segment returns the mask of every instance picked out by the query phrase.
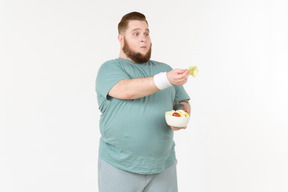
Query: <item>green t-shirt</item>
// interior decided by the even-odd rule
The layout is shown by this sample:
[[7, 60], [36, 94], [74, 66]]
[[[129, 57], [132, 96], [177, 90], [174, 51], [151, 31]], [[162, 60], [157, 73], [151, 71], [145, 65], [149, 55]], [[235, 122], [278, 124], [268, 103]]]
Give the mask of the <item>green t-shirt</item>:
[[108, 93], [115, 84], [124, 79], [143, 78], [153, 76], [161, 72], [167, 72], [173, 69], [169, 65], [151, 60], [143, 64], [137, 64], [122, 58], [106, 61], [101, 67], [98, 72], [96, 82], [96, 89], [99, 108], [101, 112], [100, 123], [100, 129], [101, 135], [99, 151], [99, 156], [105, 161], [118, 168], [131, 172], [141, 174], [153, 174], [161, 172], [173, 164], [176, 160], [174, 149], [173, 130], [165, 123], [165, 112], [173, 109], [173, 102], [186, 99], [190, 99], [188, 95], [182, 86], [173, 86], [157, 92], [148, 96], [137, 99], [122, 100], [108, 96]]

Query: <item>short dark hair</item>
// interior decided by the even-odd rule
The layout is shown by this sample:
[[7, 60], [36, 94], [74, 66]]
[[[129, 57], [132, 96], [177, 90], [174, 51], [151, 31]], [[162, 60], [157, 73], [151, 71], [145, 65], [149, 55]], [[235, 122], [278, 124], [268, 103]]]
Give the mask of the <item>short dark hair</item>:
[[121, 20], [118, 25], [118, 33], [120, 34], [125, 31], [128, 27], [129, 21], [133, 20], [146, 21], [147, 25], [148, 23], [146, 19], [145, 15], [139, 12], [131, 12], [123, 16]]

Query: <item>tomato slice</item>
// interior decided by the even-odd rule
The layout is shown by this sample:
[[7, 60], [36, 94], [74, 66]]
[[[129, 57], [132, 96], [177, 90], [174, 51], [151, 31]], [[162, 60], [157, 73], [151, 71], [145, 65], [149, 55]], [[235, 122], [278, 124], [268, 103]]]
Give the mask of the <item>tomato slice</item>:
[[172, 115], [172, 116], [179, 117], [180, 117], [180, 114], [176, 112], [175, 111]]

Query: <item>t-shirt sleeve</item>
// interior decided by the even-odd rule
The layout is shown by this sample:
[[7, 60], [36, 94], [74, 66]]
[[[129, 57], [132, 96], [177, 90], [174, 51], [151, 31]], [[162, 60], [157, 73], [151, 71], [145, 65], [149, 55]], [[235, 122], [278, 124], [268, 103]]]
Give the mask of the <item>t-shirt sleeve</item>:
[[176, 102], [184, 100], [190, 100], [190, 98], [186, 91], [185, 90], [183, 86], [174, 86], [175, 88], [176, 93], [175, 96], [174, 102]]
[[101, 108], [104, 107], [103, 105], [109, 98], [108, 94], [112, 87], [120, 81], [124, 79], [130, 79], [129, 75], [124, 71], [119, 63], [113, 60], [110, 60], [101, 65], [101, 67], [99, 68], [96, 80], [96, 89], [99, 107]]

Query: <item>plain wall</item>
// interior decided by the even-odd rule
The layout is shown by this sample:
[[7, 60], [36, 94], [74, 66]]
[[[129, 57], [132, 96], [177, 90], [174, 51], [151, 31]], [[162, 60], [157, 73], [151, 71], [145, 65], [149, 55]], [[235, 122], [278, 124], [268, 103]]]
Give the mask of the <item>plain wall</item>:
[[107, 60], [119, 57], [120, 48], [117, 38], [117, 25], [123, 15], [131, 11], [139, 11], [145, 14], [149, 23], [152, 41], [152, 59], [165, 62], [175, 68], [185, 68], [196, 65], [200, 72], [196, 78], [191, 77], [185, 87], [191, 98], [192, 111], [188, 129], [175, 133], [176, 150], [178, 161], [178, 179], [180, 192], [288, 192], [288, 109], [287, 94], [288, 80], [287, 74], [288, 54], [288, 2], [284, 0], [240, 0], [223, 0], [149, 1], [45, 0], [40, 1], [32, 0], [0, 0], [0, 158], [0, 192], [62, 192], [97, 191], [97, 159], [99, 136], [100, 138], [98, 123], [100, 114], [97, 103], [95, 89], [95, 79], [99, 66]]

